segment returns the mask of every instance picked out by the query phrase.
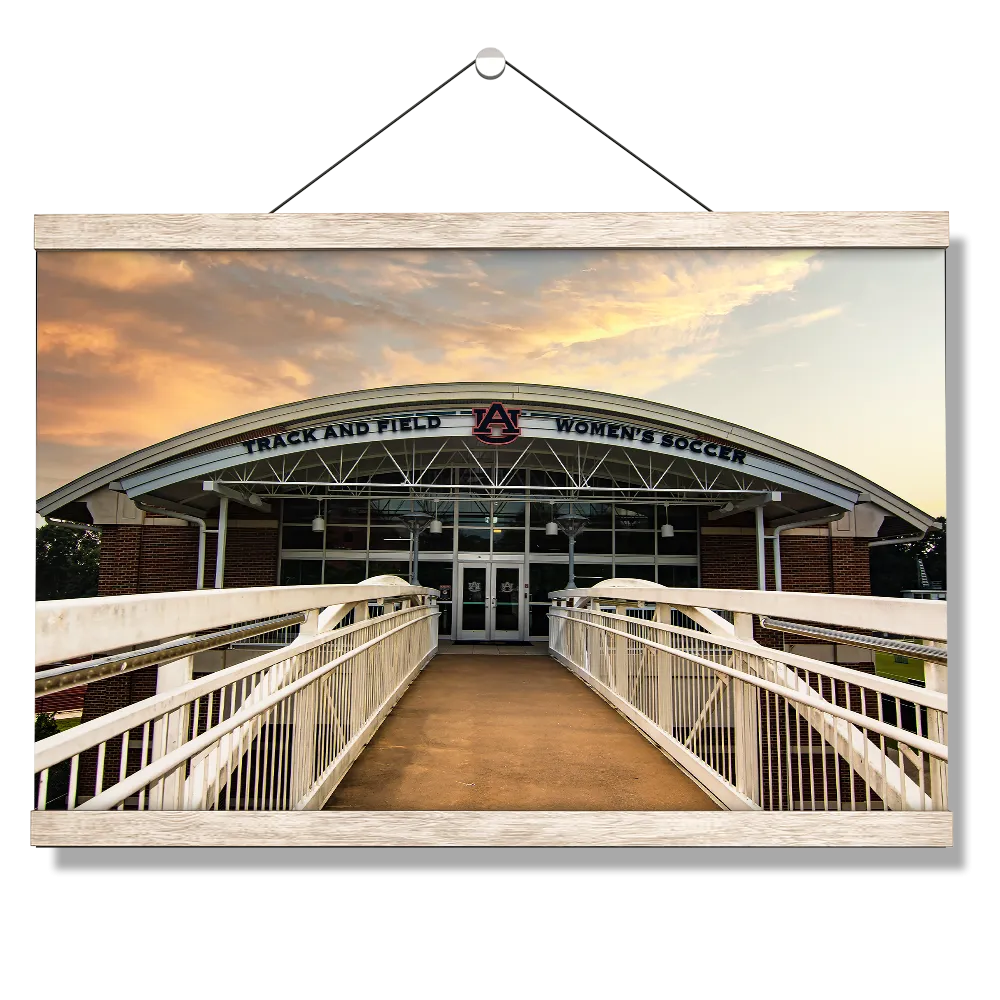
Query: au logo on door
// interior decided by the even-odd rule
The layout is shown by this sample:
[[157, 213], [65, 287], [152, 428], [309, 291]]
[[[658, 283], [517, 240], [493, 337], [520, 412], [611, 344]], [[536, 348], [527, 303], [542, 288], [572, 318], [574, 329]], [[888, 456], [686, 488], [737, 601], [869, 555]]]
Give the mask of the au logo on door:
[[473, 407], [474, 424], [472, 432], [477, 439], [486, 444], [497, 446], [510, 444], [522, 434], [519, 421], [521, 408], [507, 408], [502, 402], [493, 402], [487, 407]]

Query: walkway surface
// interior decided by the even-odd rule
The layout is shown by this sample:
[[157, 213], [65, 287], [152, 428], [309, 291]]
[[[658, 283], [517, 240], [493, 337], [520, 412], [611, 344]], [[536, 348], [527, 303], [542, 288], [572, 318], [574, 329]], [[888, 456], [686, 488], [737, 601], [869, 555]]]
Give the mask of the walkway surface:
[[436, 657], [412, 684], [337, 789], [325, 808], [352, 810], [700, 810], [718, 808], [700, 788], [579, 679], [546, 655], [462, 655], [455, 650]]

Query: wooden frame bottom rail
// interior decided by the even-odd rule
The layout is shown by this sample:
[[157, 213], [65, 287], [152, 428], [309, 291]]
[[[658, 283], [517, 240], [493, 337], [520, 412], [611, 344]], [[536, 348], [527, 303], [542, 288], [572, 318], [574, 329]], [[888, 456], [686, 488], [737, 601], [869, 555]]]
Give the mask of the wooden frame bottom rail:
[[948, 812], [903, 813], [587, 812], [436, 811], [432, 812], [259, 812], [255, 813], [173, 812], [97, 812], [31, 811], [31, 844], [35, 846], [640, 846], [920, 846], [948, 847], [952, 845], [952, 814]]

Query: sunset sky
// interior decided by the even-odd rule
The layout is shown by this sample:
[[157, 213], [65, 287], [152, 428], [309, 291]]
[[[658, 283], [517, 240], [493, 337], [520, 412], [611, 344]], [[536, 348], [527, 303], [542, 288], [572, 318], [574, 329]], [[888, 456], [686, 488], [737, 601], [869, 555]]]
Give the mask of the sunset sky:
[[169, 436], [241, 413], [328, 393], [387, 385], [466, 380], [524, 381], [604, 390], [652, 399], [727, 419], [809, 449], [855, 470], [935, 516], [945, 513], [944, 414], [944, 253], [918, 250], [686, 251], [512, 251], [44, 252], [38, 254], [38, 492], [40, 496], [93, 468]]

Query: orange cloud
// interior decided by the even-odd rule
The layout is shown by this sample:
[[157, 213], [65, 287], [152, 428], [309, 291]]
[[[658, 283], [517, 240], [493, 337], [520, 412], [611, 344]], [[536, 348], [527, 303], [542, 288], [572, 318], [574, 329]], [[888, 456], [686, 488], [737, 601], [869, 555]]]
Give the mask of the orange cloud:
[[150, 252], [137, 253], [133, 252], [101, 251], [38, 256], [40, 272], [58, 270], [87, 285], [115, 291], [125, 291], [154, 288], [193, 281], [193, 270], [186, 260]]

